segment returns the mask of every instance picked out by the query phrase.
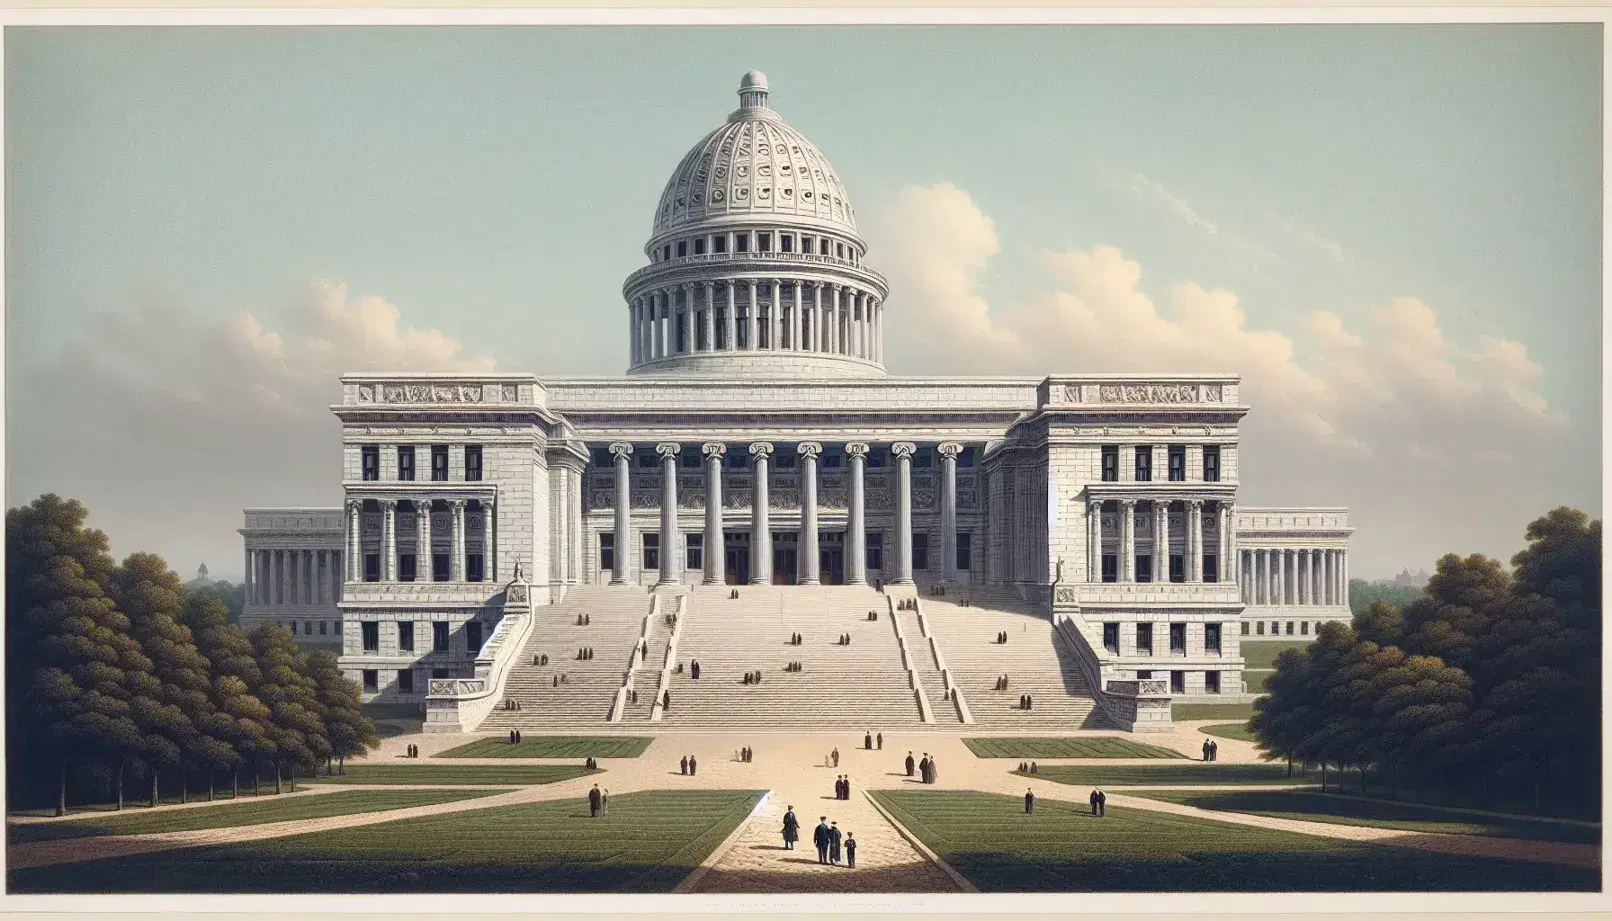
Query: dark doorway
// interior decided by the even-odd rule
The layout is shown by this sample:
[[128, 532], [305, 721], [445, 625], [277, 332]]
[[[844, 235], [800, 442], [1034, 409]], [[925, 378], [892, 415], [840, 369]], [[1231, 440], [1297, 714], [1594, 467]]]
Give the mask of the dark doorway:
[[773, 546], [773, 562], [772, 585], [794, 585], [798, 583], [796, 534], [792, 532], [780, 533], [775, 532], [772, 536]]
[[750, 576], [749, 534], [724, 532], [724, 582], [729, 585], [741, 585], [748, 584]]

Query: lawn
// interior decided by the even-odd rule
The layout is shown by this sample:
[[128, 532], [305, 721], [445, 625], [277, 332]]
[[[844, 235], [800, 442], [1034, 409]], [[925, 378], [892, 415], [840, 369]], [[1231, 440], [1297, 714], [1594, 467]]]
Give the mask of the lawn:
[[1256, 642], [1246, 640], [1240, 644], [1240, 651], [1244, 661], [1244, 669], [1273, 669], [1276, 658], [1286, 649], [1303, 649], [1310, 644], [1311, 640], [1291, 640]]
[[1176, 722], [1207, 719], [1222, 720], [1246, 720], [1254, 715], [1252, 702], [1242, 704], [1172, 704], [1172, 719]]
[[1274, 669], [1246, 669], [1243, 673], [1244, 681], [1249, 693], [1259, 694], [1268, 692], [1270, 679], [1275, 674]]
[[1246, 723], [1226, 723], [1199, 727], [1197, 731], [1213, 737], [1250, 742], [1254, 742], [1255, 738], [1248, 729]]
[[663, 893], [670, 891], [746, 818], [763, 794], [759, 791], [679, 791], [645, 791], [611, 797], [610, 816], [591, 820], [582, 798], [460, 812], [218, 847], [202, 847], [10, 872], [11, 891], [38, 893], [528, 893], [532, 892]]
[[1085, 804], [1040, 799], [1033, 815], [1025, 816], [1018, 797], [970, 792], [900, 790], [872, 793], [904, 826], [983, 892], [1311, 892], [1334, 891], [1393, 892], [1416, 891], [1594, 891], [1600, 886], [1596, 870], [1443, 854], [1317, 837], [1111, 805], [1104, 819], [1093, 818]]
[[299, 780], [303, 784], [419, 784], [423, 785], [474, 784], [517, 786], [544, 784], [567, 780], [594, 772], [576, 764], [480, 765], [423, 764], [416, 766], [393, 764], [361, 764], [347, 766], [344, 774]]
[[1171, 749], [1139, 743], [1116, 737], [1092, 738], [967, 738], [963, 741], [977, 758], [1045, 759], [1050, 758], [1144, 758], [1177, 759], [1187, 757]]
[[525, 739], [516, 744], [510, 744], [505, 737], [484, 738], [437, 754], [433, 758], [633, 758], [640, 756], [654, 739], [647, 737], [590, 737], [545, 736]]
[[1357, 799], [1297, 791], [1159, 791], [1136, 794], [1147, 798], [1202, 808], [1335, 824], [1398, 829], [1415, 832], [1513, 838], [1593, 844], [1601, 841], [1599, 828], [1510, 817], [1471, 815], [1421, 805]]
[[335, 793], [261, 798], [245, 803], [224, 800], [213, 805], [154, 812], [128, 812], [48, 823], [9, 824], [7, 828], [9, 842], [18, 843], [111, 835], [133, 835], [243, 826], [373, 812], [442, 803], [493, 795], [498, 789], [479, 790], [340, 791]]
[[1191, 762], [1174, 764], [1140, 765], [1052, 765], [1040, 767], [1037, 776], [1042, 779], [1074, 785], [1127, 786], [1241, 785], [1314, 784], [1318, 782], [1318, 775], [1302, 778], [1296, 771], [1292, 779], [1288, 778], [1285, 764], [1238, 764]]

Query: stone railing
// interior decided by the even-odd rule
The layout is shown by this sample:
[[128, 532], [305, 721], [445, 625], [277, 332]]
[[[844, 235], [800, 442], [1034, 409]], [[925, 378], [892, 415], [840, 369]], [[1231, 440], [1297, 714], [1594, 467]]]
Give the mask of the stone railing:
[[471, 679], [432, 679], [427, 688], [425, 732], [468, 732], [478, 727], [493, 710], [501, 698], [509, 673], [535, 627], [535, 617], [532, 611], [529, 586], [523, 582], [513, 582], [506, 587], [502, 617], [477, 654], [475, 661], [476, 677]]
[[1093, 375], [1089, 376], [1054, 376], [1046, 378], [1038, 388], [1038, 409], [1076, 408], [1090, 406], [1194, 406], [1200, 409], [1237, 409], [1239, 378], [1233, 375], [1153, 376], [1137, 375]]
[[942, 677], [946, 698], [952, 701], [960, 721], [966, 724], [974, 723], [972, 714], [960, 689], [955, 683], [938, 644], [938, 639], [930, 630], [927, 617], [923, 611], [921, 599], [914, 597], [915, 611], [921, 630], [927, 639], [930, 652], [934, 662]]
[[[887, 283], [881, 274], [853, 261], [819, 254], [787, 253], [773, 251], [757, 252], [739, 253], [710, 253], [679, 257], [644, 266], [629, 275], [622, 286], [624, 294], [631, 297], [642, 280], [664, 273], [692, 267], [717, 266], [734, 269], [745, 263], [778, 264], [778, 269], [782, 271], [797, 267], [818, 267], [831, 268], [861, 276], [881, 292], [888, 289]], [[690, 283], [698, 285], [704, 282], [696, 281]]]
[[533, 375], [481, 375], [450, 373], [424, 373], [403, 375], [345, 375], [341, 377], [343, 404], [348, 406], [459, 405], [493, 406], [543, 405], [545, 401], [544, 385]]
[[667, 646], [666, 656], [660, 673], [658, 687], [652, 703], [650, 721], [659, 721], [663, 719], [664, 712], [663, 699], [671, 684], [677, 649], [688, 608], [689, 595], [665, 596], [657, 594], [650, 617], [660, 616], [661, 611], [660, 598], [665, 597], [676, 597], [676, 617]]
[[897, 612], [897, 599], [887, 595], [888, 616], [894, 630], [901, 656], [903, 666], [906, 670], [909, 681], [909, 687], [913, 690], [920, 713], [921, 722], [933, 723], [933, 714], [915, 667]]
[[[1115, 726], [1128, 731], [1166, 731], [1172, 727], [1168, 681], [1159, 679], [1102, 680], [1100, 660], [1074, 618], [1061, 614], [1055, 621], [1055, 633], [1073, 650], [1076, 663], [1095, 700], [1099, 712]], [[1160, 703], [1162, 690], [1162, 710]]]
[[652, 632], [653, 625], [660, 610], [660, 600], [662, 595], [651, 595], [650, 609], [643, 619], [639, 638], [635, 643], [629, 659], [629, 666], [624, 674], [622, 686], [617, 689], [608, 722], [622, 722], [630, 692], [635, 689], [636, 676], [646, 657], [641, 650], [645, 649]]

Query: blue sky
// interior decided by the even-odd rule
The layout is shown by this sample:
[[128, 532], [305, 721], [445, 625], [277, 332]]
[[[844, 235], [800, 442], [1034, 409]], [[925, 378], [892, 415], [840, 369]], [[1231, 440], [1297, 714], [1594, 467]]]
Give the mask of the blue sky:
[[[1182, 356], [1131, 338], [1103, 342], [1105, 306], [1088, 333], [1060, 348], [1057, 303], [1095, 304], [1093, 273], [1140, 267], [1135, 289], [1170, 319], [1177, 284], [1233, 293], [1245, 327], [1288, 338], [1288, 365], [1239, 338], [1211, 357], [1250, 366], [1277, 403], [1291, 364], [1315, 393], [1249, 420], [1245, 503], [1348, 504], [1357, 510], [1357, 574], [1382, 575], [1451, 550], [1511, 554], [1527, 520], [1563, 502], [1600, 512], [1601, 35], [1599, 26], [1092, 27], [8, 29], [6, 40], [8, 503], [51, 489], [83, 497], [121, 551], [149, 547], [184, 569], [205, 558], [218, 572], [238, 571], [240, 506], [335, 502], [335, 424], [323, 410], [334, 381], [319, 380], [308, 418], [290, 412], [254, 455], [209, 446], [239, 422], [204, 396], [216, 379], [183, 374], [223, 348], [205, 343], [244, 315], [288, 340], [323, 336], [306, 314], [308, 285], [322, 279], [396, 306], [402, 326], [434, 331], [505, 369], [550, 374], [617, 374], [626, 364], [619, 282], [639, 264], [659, 188], [684, 152], [735, 107], [738, 75], [754, 67], [768, 72], [774, 106], [830, 156], [852, 193], [876, 266], [916, 295], [890, 297], [912, 334], [890, 349], [892, 373], [1031, 373], [1084, 370], [1114, 354], [1141, 371]], [[918, 240], [929, 254], [957, 246], [976, 265], [967, 297], [1012, 347], [980, 357], [946, 336], [969, 328], [926, 283]], [[1454, 411], [1418, 390], [1420, 352], [1389, 368], [1358, 356], [1392, 353], [1425, 307], [1468, 402]], [[98, 437], [66, 416], [107, 411], [95, 385], [139, 396], [144, 413], [190, 420], [144, 431], [125, 406]], [[1352, 374], [1384, 381], [1395, 424], [1343, 395]], [[1123, 256], [1059, 275], [1048, 260], [1104, 247]], [[1484, 400], [1521, 388], [1529, 411], [1488, 419]], [[137, 463], [149, 497], [128, 495], [127, 464]], [[1323, 310], [1349, 334], [1309, 335]], [[1291, 445], [1293, 428], [1314, 417], [1315, 444]], [[938, 207], [960, 223], [912, 221]], [[173, 440], [190, 443], [195, 461], [175, 461]], [[1489, 356], [1519, 370], [1491, 380]], [[110, 335], [122, 321], [152, 338]]]

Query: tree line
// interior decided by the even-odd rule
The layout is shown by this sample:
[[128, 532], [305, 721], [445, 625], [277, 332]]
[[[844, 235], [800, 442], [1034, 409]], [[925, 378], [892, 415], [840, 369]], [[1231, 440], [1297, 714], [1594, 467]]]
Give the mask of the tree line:
[[1307, 648], [1284, 651], [1248, 726], [1267, 758], [1308, 765], [1356, 770], [1364, 791], [1368, 771], [1397, 797], [1407, 783], [1419, 790], [1438, 790], [1486, 803], [1503, 790], [1542, 809], [1546, 790], [1555, 806], [1599, 813], [1601, 750], [1601, 524], [1580, 511], [1560, 507], [1527, 526], [1527, 546], [1512, 558], [1509, 572], [1498, 560], [1479, 555], [1442, 557], [1426, 590], [1403, 607], [1377, 600], [1349, 623], [1326, 624]]
[[277, 794], [288, 771], [293, 791], [298, 768], [311, 773], [379, 745], [374, 726], [361, 710], [359, 688], [341, 674], [333, 652], [304, 653], [285, 629], [266, 625], [248, 633], [231, 623], [226, 602], [213, 593], [190, 592], [160, 556], [137, 552], [116, 563], [104, 532], [84, 527], [88, 515], [82, 503], [48, 494], [6, 514], [6, 660], [8, 783], [12, 803], [34, 799], [54, 786], [57, 815], [66, 814], [68, 775], [89, 765], [108, 773], [118, 809], [124, 804], [124, 778], [131, 773], [148, 784], [150, 805], [159, 803], [162, 776], [176, 779], [183, 801], [197, 772], [204, 773], [209, 800], [226, 775], [233, 795], [239, 795], [242, 770], [249, 769], [253, 788], [259, 792], [263, 767], [271, 767]]

